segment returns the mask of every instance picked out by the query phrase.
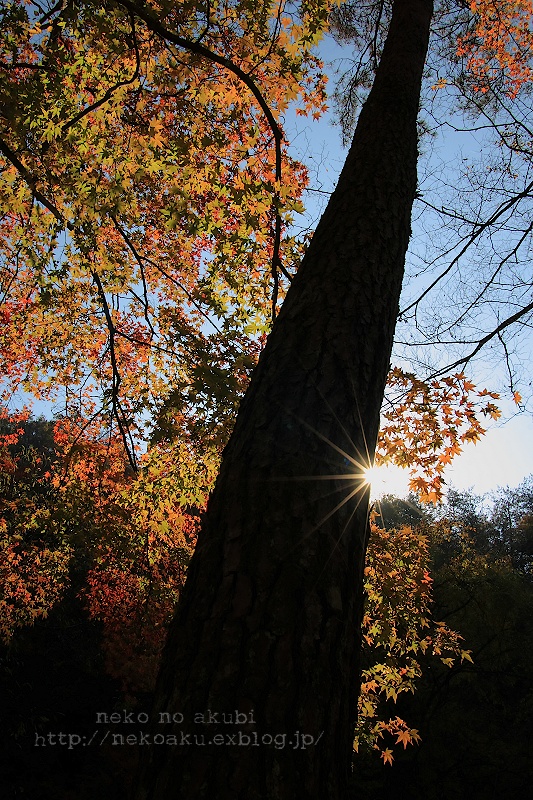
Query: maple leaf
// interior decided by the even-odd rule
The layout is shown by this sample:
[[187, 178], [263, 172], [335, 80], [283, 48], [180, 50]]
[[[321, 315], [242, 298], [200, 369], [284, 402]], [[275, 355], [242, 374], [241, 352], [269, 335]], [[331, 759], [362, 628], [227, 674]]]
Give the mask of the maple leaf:
[[399, 744], [399, 743], [403, 744], [404, 750], [407, 746], [407, 744], [411, 743], [412, 739], [411, 734], [408, 730], [398, 732], [397, 737], [396, 743]]

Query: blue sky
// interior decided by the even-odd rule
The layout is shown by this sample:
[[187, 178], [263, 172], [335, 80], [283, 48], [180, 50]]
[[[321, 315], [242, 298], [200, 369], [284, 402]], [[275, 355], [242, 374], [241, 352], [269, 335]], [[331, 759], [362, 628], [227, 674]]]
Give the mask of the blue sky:
[[[501, 401], [496, 401], [502, 411], [502, 419], [497, 422], [489, 421], [485, 425], [487, 432], [478, 443], [465, 445], [463, 453], [454, 460], [444, 477], [448, 485], [458, 489], [472, 488], [477, 494], [484, 494], [501, 486], [516, 486], [533, 471], [533, 416], [527, 412], [520, 413], [509, 397], [502, 396]], [[331, 110], [317, 122], [290, 114], [285, 117], [285, 132], [291, 144], [293, 154], [309, 166], [311, 191], [305, 193], [306, 217], [297, 220], [297, 225], [314, 227], [335, 184], [347, 152], [342, 146], [340, 129], [336, 124]], [[434, 148], [439, 165], [476, 154], [480, 146], [476, 137], [463, 134], [447, 135], [442, 131]], [[469, 376], [479, 387], [499, 391], [505, 387], [505, 375], [481, 360], [466, 370]], [[408, 477], [405, 470], [390, 468], [383, 473], [382, 491], [406, 495]], [[326, 61], [338, 60], [346, 51], [327, 40], [321, 48]], [[417, 248], [417, 223], [413, 227], [412, 248]], [[332, 75], [336, 66], [334, 62], [327, 71]], [[526, 372], [525, 383], [530, 384], [531, 378]], [[333, 78], [329, 88], [333, 91]]]

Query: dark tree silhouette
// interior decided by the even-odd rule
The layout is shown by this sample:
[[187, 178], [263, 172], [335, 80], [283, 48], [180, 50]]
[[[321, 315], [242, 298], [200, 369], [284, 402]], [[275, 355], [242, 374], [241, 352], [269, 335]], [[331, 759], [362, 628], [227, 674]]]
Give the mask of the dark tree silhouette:
[[[374, 84], [362, 111], [344, 169], [278, 317], [242, 404], [223, 462], [168, 641], [153, 714], [175, 713], [181, 723], [174, 732], [156, 723], [153, 734], [176, 735], [178, 746], [155, 746], [149, 750], [136, 797], [157, 800], [176, 798], [341, 798], [349, 778], [358, 686], [359, 627], [362, 611], [362, 574], [368, 524], [368, 491], [362, 471], [372, 459], [396, 321], [417, 178], [417, 114], [432, 11], [431, 0], [396, 0], [386, 41]], [[254, 715], [239, 733], [260, 738], [286, 734], [286, 746], [234, 746], [223, 738], [238, 729], [227, 724], [194, 724], [195, 715], [207, 712]], [[296, 731], [313, 738], [314, 746], [295, 748]], [[195, 734], [208, 742], [219, 735], [224, 745], [195, 745]]]

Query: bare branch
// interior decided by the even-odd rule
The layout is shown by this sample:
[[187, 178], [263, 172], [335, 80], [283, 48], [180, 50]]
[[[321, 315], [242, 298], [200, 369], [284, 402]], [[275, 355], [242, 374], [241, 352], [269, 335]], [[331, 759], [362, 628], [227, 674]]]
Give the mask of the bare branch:
[[37, 180], [26, 167], [16, 154], [7, 143], [0, 139], [0, 152], [13, 164], [29, 186], [35, 199], [51, 212], [56, 219], [70, 231], [75, 231], [76, 227], [72, 223], [68, 222], [54, 204], [37, 189]]
[[452, 363], [430, 375], [428, 379], [435, 378], [459, 366], [464, 366], [475, 357], [482, 347], [495, 337], [499, 336], [501, 332], [524, 316], [528, 313], [533, 310], [533, 301], [505, 320], [492, 331], [478, 341], [476, 346], [467, 356]]
[[135, 69], [133, 75], [128, 79], [123, 81], [119, 81], [111, 87], [109, 87], [102, 97], [90, 105], [83, 109], [70, 120], [62, 125], [62, 132], [66, 132], [84, 117], [88, 114], [96, 110], [109, 101], [113, 95], [119, 88], [130, 85], [138, 79], [140, 72], [140, 55], [136, 38], [135, 23], [135, 17], [130, 13], [132, 39], [133, 41], [136, 63]]
[[521, 192], [517, 193], [507, 201], [501, 204], [485, 222], [481, 223], [477, 223], [477, 228], [468, 238], [466, 243], [450, 263], [417, 298], [404, 309], [400, 311], [400, 318], [405, 315], [414, 308], [418, 307], [420, 303], [443, 278], [448, 275], [460, 259], [475, 242], [484, 231], [490, 227], [508, 211], [523, 199], [531, 194], [533, 187], [533, 180]]
[[10, 63], [0, 62], [0, 69], [7, 71], [18, 69], [25, 69], [47, 71], [53, 71], [50, 67], [44, 65], [32, 63], [22, 62], [12, 62]]
[[112, 369], [112, 403], [113, 415], [115, 416], [131, 468], [137, 473], [138, 467], [135, 453], [134, 444], [120, 399], [119, 393], [121, 378], [117, 362], [115, 344], [116, 329], [114, 324], [105, 293], [101, 280], [96, 270], [92, 271], [91, 276], [96, 286], [105, 317], [109, 335], [110, 358]]

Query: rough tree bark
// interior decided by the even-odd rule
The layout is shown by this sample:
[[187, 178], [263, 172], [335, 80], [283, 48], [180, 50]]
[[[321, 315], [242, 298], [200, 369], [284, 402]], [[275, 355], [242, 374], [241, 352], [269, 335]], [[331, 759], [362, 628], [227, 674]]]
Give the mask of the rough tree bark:
[[[214, 800], [293, 800], [297, 797], [337, 800], [345, 795], [349, 776], [356, 709], [363, 569], [369, 496], [360, 473], [373, 454], [396, 320], [416, 182], [418, 104], [432, 11], [432, 0], [396, 0], [387, 40], [374, 85], [361, 112], [351, 149], [337, 186], [284, 303], [244, 399], [219, 474], [164, 655], [152, 720], [165, 711], [177, 715], [174, 728], [155, 723], [151, 734], [176, 735], [176, 745], [149, 747], [135, 793], [138, 800]], [[194, 723], [195, 716], [211, 711], [211, 724]], [[315, 744], [302, 749], [301, 734], [314, 737]], [[235, 711], [248, 715], [246, 724], [236, 724]]]

